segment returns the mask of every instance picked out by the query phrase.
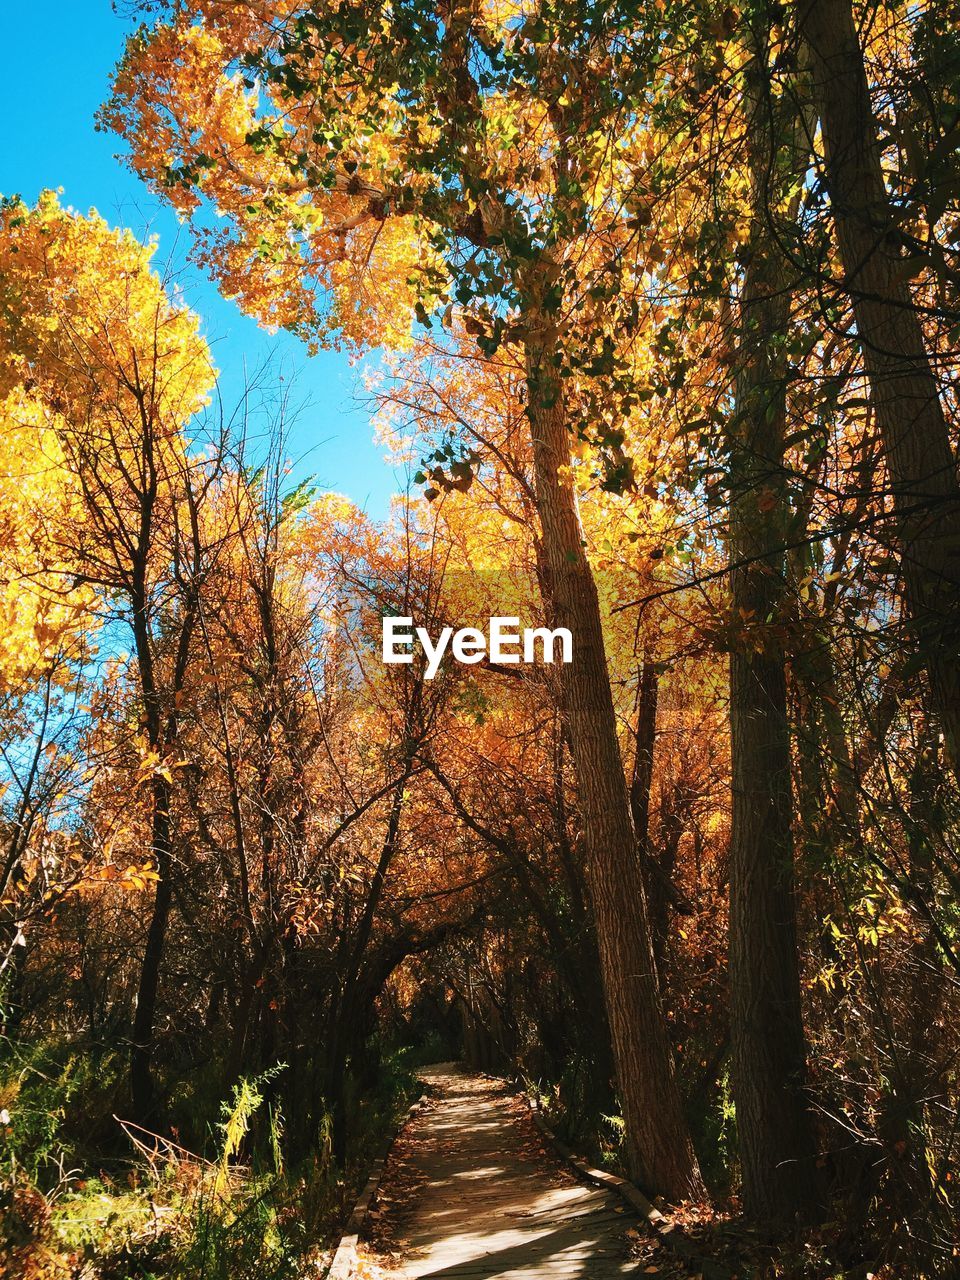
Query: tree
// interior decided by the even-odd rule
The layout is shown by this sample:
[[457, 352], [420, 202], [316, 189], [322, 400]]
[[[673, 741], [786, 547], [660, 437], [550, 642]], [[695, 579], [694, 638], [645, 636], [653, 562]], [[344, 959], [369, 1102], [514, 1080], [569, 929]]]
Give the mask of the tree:
[[[906, 227], [910, 205], [898, 216], [885, 184], [881, 151], [860, 40], [848, 0], [815, 0], [798, 15], [798, 29], [812, 60], [815, 99], [822, 130], [824, 176], [843, 274], [841, 287], [850, 297], [888, 471], [896, 525], [896, 537], [914, 630], [926, 665], [948, 756], [956, 769], [960, 755], [960, 571], [957, 548], [960, 543], [960, 487], [955, 456], [918, 309], [908, 280], [932, 261]], [[949, 189], [944, 183], [943, 204], [949, 203]]]
[[[95, 218], [83, 219], [62, 210], [49, 194], [32, 211], [14, 203], [4, 211], [7, 299], [2, 339], [8, 366], [52, 416], [61, 470], [75, 499], [61, 515], [52, 539], [60, 578], [88, 585], [108, 600], [120, 596], [134, 641], [141, 697], [142, 766], [151, 790], [150, 854], [155, 866], [155, 898], [145, 941], [132, 1039], [130, 1080], [134, 1114], [142, 1125], [157, 1123], [151, 1065], [155, 1010], [173, 889], [172, 774], [178, 722], [177, 699], [184, 683], [196, 613], [197, 588], [205, 565], [193, 471], [200, 473], [200, 489], [211, 480], [203, 461], [191, 465], [181, 430], [204, 402], [212, 377], [208, 352], [193, 315], [168, 300], [158, 276], [149, 267], [152, 250]], [[174, 627], [173, 661], [167, 667], [159, 651]]]
[[785, 631], [791, 595], [786, 571], [790, 500], [786, 445], [789, 343], [795, 278], [782, 242], [799, 210], [795, 176], [803, 167], [805, 120], [791, 88], [775, 96], [770, 77], [769, 31], [753, 31], [753, 59], [746, 71], [746, 100], [750, 108], [746, 161], [750, 177], [750, 230], [740, 291], [735, 400], [729, 434], [731, 609], [730, 705], [732, 810], [730, 890], [730, 954], [732, 1075], [742, 1166], [744, 1206], [762, 1220], [785, 1221], [811, 1212], [816, 1202], [813, 1132], [806, 1093], [805, 1043], [801, 1003], [794, 858], [791, 736], [788, 718]]
[[[407, 315], [428, 323], [457, 314], [489, 356], [505, 341], [517, 343], [523, 365], [536, 499], [552, 618], [573, 631], [576, 660], [565, 669], [564, 697], [587, 840], [587, 865], [633, 1172], [650, 1186], [676, 1197], [702, 1194], [702, 1184], [683, 1115], [664, 1018], [607, 669], [600, 610], [570, 471], [572, 433], [588, 429], [617, 458], [620, 413], [631, 386], [616, 378], [613, 310], [603, 304], [643, 221], [624, 206], [634, 198], [614, 140], [632, 116], [633, 73], [655, 50], [636, 37], [627, 14], [579, 4], [542, 8], [518, 25], [456, 0], [425, 14], [415, 7], [384, 10], [375, 22], [364, 6], [332, 5], [279, 13], [224, 13], [186, 5], [131, 41], [104, 118], [133, 144], [133, 165], [187, 211], [195, 211], [202, 194], [214, 199], [229, 221], [214, 236], [199, 230], [201, 251], [230, 293], [255, 315], [315, 333], [316, 290], [333, 299], [328, 322], [359, 341], [403, 341]], [[613, 484], [627, 476], [616, 460]], [[471, 466], [454, 458], [455, 475]]]

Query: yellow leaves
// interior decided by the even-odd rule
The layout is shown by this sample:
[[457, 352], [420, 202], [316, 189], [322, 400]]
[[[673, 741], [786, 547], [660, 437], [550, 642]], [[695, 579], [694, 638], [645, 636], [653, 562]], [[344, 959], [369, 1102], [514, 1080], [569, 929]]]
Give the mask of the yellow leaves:
[[42, 677], [59, 654], [73, 652], [81, 630], [88, 624], [87, 612], [93, 592], [83, 587], [66, 588], [61, 574], [57, 572], [59, 527], [77, 511], [78, 488], [66, 472], [57, 429], [60, 419], [45, 408], [36, 395], [15, 386], [0, 402], [0, 666], [0, 689], [20, 686]]
[[[247, 91], [239, 76], [223, 74], [223, 66], [230, 58], [217, 31], [209, 24], [188, 22], [157, 26], [148, 36], [132, 39], [115, 78], [113, 99], [101, 112], [101, 121], [122, 134], [134, 126], [139, 134], [134, 164], [143, 177], [159, 183], [168, 179], [184, 145], [181, 120], [191, 119], [196, 146], [208, 154], [240, 154], [250, 150], [245, 139], [256, 123], [257, 91]], [[170, 198], [182, 213], [190, 213], [200, 201], [188, 183], [169, 182]], [[152, 89], [149, 101], [139, 94], [140, 75], [148, 75]], [[269, 180], [269, 163], [259, 156], [256, 168]], [[200, 175], [204, 185], [210, 185], [207, 175]]]
[[185, 767], [189, 764], [188, 760], [176, 760], [172, 757], [162, 758], [158, 752], [149, 748], [141, 747], [141, 757], [138, 768], [138, 784], [154, 777], [159, 777], [172, 785], [174, 781], [173, 770]]
[[[417, 228], [412, 219], [394, 219], [362, 225], [351, 235], [348, 256], [329, 265], [329, 279], [333, 287], [335, 300], [330, 316], [331, 322], [358, 345], [373, 343], [385, 345], [395, 350], [406, 350], [411, 344], [411, 318], [416, 298], [416, 274], [436, 256], [426, 237]], [[358, 260], [366, 264], [361, 271], [357, 269]]]
[[154, 245], [140, 243], [129, 232], [115, 231], [94, 213], [84, 218], [62, 208], [53, 192], [45, 192], [33, 209], [14, 202], [0, 210], [0, 622], [0, 688], [40, 678], [48, 669], [81, 660], [82, 637], [96, 627], [93, 587], [85, 585], [84, 546], [97, 544], [96, 576], [102, 579], [104, 530], [89, 506], [95, 493], [114, 524], [132, 516], [130, 478], [142, 472], [145, 436], [155, 441], [154, 465], [163, 473], [181, 468], [186, 447], [181, 428], [207, 401], [214, 374], [196, 316], [171, 301], [151, 263]]
[[594, 447], [588, 439], [581, 435], [575, 435], [571, 441], [571, 455], [575, 461], [584, 462], [589, 460], [592, 456], [594, 451]]
[[132, 891], [144, 891], [150, 884], [158, 882], [160, 877], [152, 863], [140, 865], [132, 864], [122, 868], [115, 864], [109, 863], [98, 870], [93, 877], [97, 882], [117, 884], [121, 889]]
[[8, 305], [16, 298], [16, 323], [6, 313], [0, 325], [0, 344], [8, 392], [28, 378], [32, 394], [59, 435], [89, 421], [91, 406], [97, 406], [97, 416], [133, 422], [148, 413], [157, 427], [172, 434], [206, 403], [213, 377], [209, 352], [194, 314], [171, 303], [150, 263], [155, 246], [140, 244], [130, 233], [114, 231], [94, 213], [84, 219], [62, 208], [48, 192], [32, 211], [21, 205], [6, 209], [0, 222], [0, 274]]
[[[129, 232], [115, 231], [92, 212], [86, 219], [61, 208], [54, 193], [46, 192], [33, 210], [18, 204], [5, 209], [0, 220], [0, 276], [7, 305], [16, 307], [15, 323], [4, 308], [0, 339], [7, 393], [28, 375], [35, 398], [58, 415], [60, 428], [88, 421], [91, 402], [97, 405], [101, 416], [122, 415], [132, 422], [143, 411], [142, 392], [149, 391], [148, 411], [172, 430], [179, 428], [206, 402], [213, 376], [209, 352], [194, 314], [172, 304], [150, 262], [155, 246], [142, 244]], [[138, 387], [135, 372], [138, 363], [146, 376], [153, 368], [154, 352], [162, 373], [145, 388]]]
[[[912, 936], [915, 926], [910, 911], [878, 877], [873, 890], [865, 893], [851, 906], [845, 928], [833, 917], [825, 917], [823, 926], [837, 946], [854, 941], [858, 944], [875, 950], [880, 947], [884, 939], [899, 935]], [[843, 977], [843, 966], [835, 963], [822, 968], [816, 980], [826, 986]]]
[[[359, 130], [340, 158], [357, 176], [357, 190], [345, 183], [311, 197], [276, 143], [286, 140], [300, 157], [310, 157], [319, 172], [329, 168], [322, 103], [292, 102], [282, 89], [245, 80], [232, 69], [248, 45], [264, 37], [261, 21], [250, 5], [240, 15], [233, 6], [227, 21], [217, 6], [203, 5], [200, 22], [186, 9], [180, 18], [131, 41], [114, 83], [114, 94], [100, 119], [130, 141], [134, 169], [164, 190], [181, 214], [191, 215], [205, 195], [221, 220], [215, 229], [195, 228], [197, 260], [220, 279], [224, 293], [266, 326], [304, 330], [317, 322], [317, 285], [333, 294], [329, 323], [341, 327], [348, 338], [376, 343], [408, 342], [413, 297], [407, 281], [430, 260], [432, 250], [408, 219], [387, 218], [372, 207], [368, 190], [392, 186], [397, 160], [392, 90], [386, 88], [378, 105], [383, 121], [382, 130]], [[282, 23], [285, 5], [272, 5], [269, 24]], [[327, 74], [317, 65], [317, 91], [322, 99]], [[352, 107], [362, 108], [363, 90], [351, 92]]]
[[128, 866], [120, 876], [120, 887], [125, 889], [142, 890], [146, 889], [148, 884], [159, 882], [160, 876], [150, 863], [139, 867], [135, 866]]
[[532, 5], [521, 0], [482, 0], [480, 8], [482, 19], [488, 27], [492, 34], [500, 36], [507, 34], [511, 24], [531, 11]]

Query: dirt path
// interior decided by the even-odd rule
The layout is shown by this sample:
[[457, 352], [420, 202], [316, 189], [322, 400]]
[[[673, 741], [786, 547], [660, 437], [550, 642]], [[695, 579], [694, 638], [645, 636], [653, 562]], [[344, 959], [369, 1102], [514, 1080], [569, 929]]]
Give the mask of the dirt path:
[[631, 1238], [637, 1236], [636, 1225], [613, 1193], [581, 1184], [546, 1155], [534, 1126], [519, 1102], [497, 1083], [446, 1064], [422, 1073], [437, 1095], [410, 1122], [396, 1146], [383, 1185], [365, 1271], [399, 1280], [603, 1280], [644, 1273], [644, 1263], [629, 1258]]

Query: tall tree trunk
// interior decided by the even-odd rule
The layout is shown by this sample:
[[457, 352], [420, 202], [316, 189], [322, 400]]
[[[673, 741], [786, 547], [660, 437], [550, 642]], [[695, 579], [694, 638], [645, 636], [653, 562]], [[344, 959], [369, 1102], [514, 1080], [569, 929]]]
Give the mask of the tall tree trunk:
[[[730, 954], [732, 1082], [740, 1147], [744, 1208], [750, 1216], [783, 1223], [810, 1212], [816, 1200], [812, 1128], [805, 1091], [805, 1044], [802, 1020], [796, 916], [790, 738], [782, 625], [787, 601], [785, 546], [789, 508], [784, 457], [787, 373], [783, 339], [789, 325], [791, 290], [785, 262], [766, 223], [768, 192], [760, 177], [764, 140], [755, 136], [754, 205], [749, 264], [742, 285], [736, 406], [730, 433], [730, 512], [731, 604], [735, 633], [730, 656], [730, 710], [732, 771], [732, 819], [730, 865]], [[755, 131], [768, 136], [784, 122], [770, 122], [765, 102], [756, 110]]]
[[156, 862], [157, 878], [153, 907], [142, 960], [132, 1035], [130, 1066], [130, 1082], [133, 1113], [137, 1123], [149, 1129], [155, 1128], [157, 1121], [156, 1096], [152, 1070], [153, 1043], [159, 981], [172, 900], [171, 852], [170, 843], [170, 787], [162, 777], [156, 775], [153, 785], [152, 852]]
[[556, 347], [548, 317], [535, 313], [525, 349], [529, 417], [534, 459], [536, 501], [542, 532], [554, 624], [569, 628], [573, 638], [573, 661], [562, 668], [563, 691], [587, 849], [587, 878], [593, 903], [604, 986], [625, 1123], [630, 1172], [651, 1188], [674, 1199], [703, 1196], [704, 1190], [683, 1111], [661, 999], [607, 667], [598, 595], [586, 553], [575, 488], [570, 471], [571, 454]]
[[[157, 1124], [156, 1096], [152, 1068], [154, 1029], [161, 968], [172, 901], [170, 807], [171, 787], [161, 773], [155, 771], [151, 786], [151, 852], [156, 863], [157, 881], [141, 966], [131, 1041], [130, 1074], [131, 1098], [135, 1122], [152, 1130]], [[149, 629], [145, 581], [147, 557], [143, 554], [134, 567], [134, 580], [132, 625], [140, 686], [143, 699], [146, 737], [151, 750], [159, 757], [163, 756], [163, 710], [155, 676], [154, 656]], [[142, 519], [145, 529], [150, 530], [153, 501], [144, 507]], [[143, 537], [143, 546], [149, 545], [148, 536]]]
[[[151, 851], [156, 863], [156, 889], [142, 962], [132, 1034], [130, 1066], [131, 1099], [136, 1122], [150, 1129], [157, 1126], [157, 1104], [152, 1069], [157, 998], [173, 895], [172, 801], [173, 787], [162, 772], [155, 772], [152, 780]], [[145, 590], [146, 558], [144, 554], [135, 570], [137, 585], [132, 594], [133, 613], [132, 624], [144, 710], [146, 736], [150, 748], [162, 760], [176, 741], [177, 720], [176, 703], [186, 675], [196, 612], [195, 600], [190, 601], [181, 622], [166, 715], [156, 677]], [[144, 515], [144, 527], [149, 530], [152, 505]], [[144, 534], [143, 545], [149, 547], [149, 538]]]
[[879, 145], [862, 52], [849, 0], [811, 0], [801, 10], [800, 28], [813, 64], [815, 100], [821, 123], [826, 179], [846, 286], [850, 296], [891, 483], [906, 596], [927, 669], [934, 705], [944, 734], [947, 753], [955, 769], [960, 759], [960, 485], [947, 427], [918, 314], [906, 282], [896, 223], [884, 181]]

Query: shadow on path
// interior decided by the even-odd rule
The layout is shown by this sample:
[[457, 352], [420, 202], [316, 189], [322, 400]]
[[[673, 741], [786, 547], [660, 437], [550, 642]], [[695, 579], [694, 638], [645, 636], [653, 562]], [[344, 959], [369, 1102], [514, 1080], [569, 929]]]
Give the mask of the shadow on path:
[[606, 1189], [584, 1186], [546, 1157], [530, 1120], [502, 1086], [448, 1063], [421, 1072], [436, 1095], [433, 1103], [410, 1122], [397, 1149], [397, 1157], [420, 1186], [411, 1206], [396, 1226], [396, 1252], [389, 1263], [380, 1261], [381, 1274], [398, 1280], [606, 1280], [643, 1273], [643, 1265], [630, 1259], [627, 1230], [634, 1225], [618, 1198]]

